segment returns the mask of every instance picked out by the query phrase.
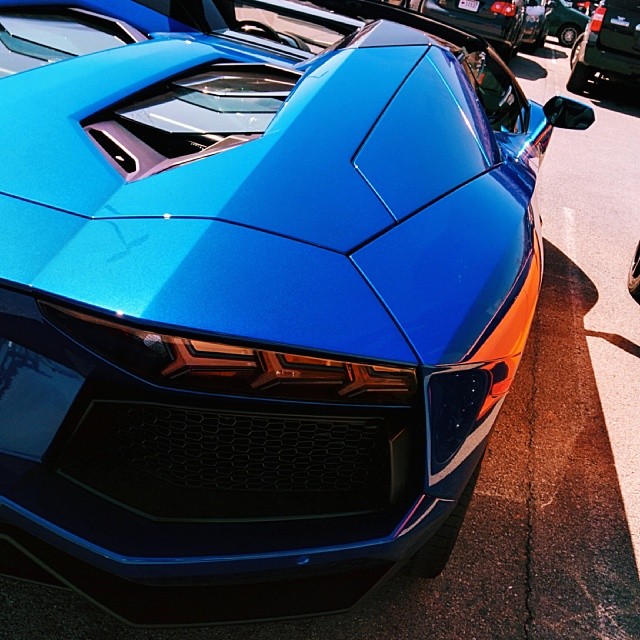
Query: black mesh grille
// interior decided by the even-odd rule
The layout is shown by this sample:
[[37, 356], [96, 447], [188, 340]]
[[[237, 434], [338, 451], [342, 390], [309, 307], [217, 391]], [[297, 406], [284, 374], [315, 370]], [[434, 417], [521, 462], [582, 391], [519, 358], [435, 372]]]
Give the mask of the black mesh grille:
[[321, 416], [248, 412], [125, 402], [94, 402], [73, 437], [59, 469], [63, 475], [130, 508], [160, 519], [246, 519], [281, 517], [302, 517], [377, 511], [388, 506], [392, 492], [389, 438], [383, 417]]
[[210, 412], [180, 408], [147, 406], [124, 406], [115, 413], [120, 444], [119, 453], [129, 463], [177, 486], [188, 488], [209, 488], [217, 490], [273, 491], [345, 491], [365, 487], [370, 473], [380, 425], [377, 421], [324, 419]]

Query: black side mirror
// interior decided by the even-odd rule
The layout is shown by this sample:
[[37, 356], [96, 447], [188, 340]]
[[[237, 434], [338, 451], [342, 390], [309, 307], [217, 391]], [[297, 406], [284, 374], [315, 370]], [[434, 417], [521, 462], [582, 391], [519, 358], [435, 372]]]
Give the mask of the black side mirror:
[[593, 109], [589, 106], [574, 100], [561, 96], [556, 96], [548, 101], [543, 108], [544, 113], [549, 123], [556, 127], [568, 129], [585, 130], [595, 121], [595, 115]]

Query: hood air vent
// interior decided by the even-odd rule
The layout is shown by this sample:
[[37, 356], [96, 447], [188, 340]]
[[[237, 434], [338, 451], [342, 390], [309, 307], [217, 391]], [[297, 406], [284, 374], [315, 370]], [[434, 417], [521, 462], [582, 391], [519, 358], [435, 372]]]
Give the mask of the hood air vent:
[[181, 164], [219, 153], [252, 140], [262, 135], [300, 78], [299, 73], [265, 65], [224, 63], [215, 65], [207, 71], [165, 83], [143, 98], [102, 114], [82, 125], [117, 171], [128, 181], [137, 180]]

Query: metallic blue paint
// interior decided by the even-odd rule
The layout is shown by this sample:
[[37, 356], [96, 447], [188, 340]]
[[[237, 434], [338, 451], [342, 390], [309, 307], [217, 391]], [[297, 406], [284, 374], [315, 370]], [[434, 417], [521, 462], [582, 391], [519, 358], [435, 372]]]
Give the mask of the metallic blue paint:
[[492, 166], [500, 161], [500, 152], [493, 132], [485, 114], [461, 66], [451, 52], [444, 49], [434, 47], [429, 53], [429, 59], [441, 76], [444, 83], [453, 96], [462, 112], [462, 116], [465, 120], [466, 126], [471, 129], [481, 148], [489, 165]]
[[[124, 183], [108, 164], [80, 126], [80, 120], [162, 79], [220, 57], [211, 47], [185, 39], [166, 39], [135, 44], [76, 58], [5, 78], [0, 90], [0, 113], [5, 114], [5, 125], [0, 132], [0, 146], [12, 150], [12, 162], [0, 164], [0, 191], [12, 195], [89, 217]], [[69, 188], [61, 190], [60, 184], [69, 183]], [[33, 182], [32, 175], [38, 175], [38, 180]]]
[[[353, 168], [349, 161], [399, 86], [425, 51], [421, 46], [396, 48], [392, 59], [382, 48], [345, 50], [324, 58], [308, 69], [262, 137], [225, 153], [126, 185], [117, 191], [95, 215], [100, 216], [162, 216], [166, 211], [172, 215], [223, 219], [344, 252], [394, 224], [393, 219]], [[273, 185], [273, 176], [286, 175], [291, 177], [285, 184]]]
[[[468, 181], [487, 170], [489, 166], [485, 151], [479, 141], [476, 127], [464, 114], [454, 96], [448, 89], [427, 54], [400, 89], [370, 134], [354, 161], [355, 165], [397, 220], [401, 220], [463, 183]], [[408, 189], [397, 189], [400, 184], [409, 185]], [[387, 162], [379, 162], [382, 157], [387, 158]]]
[[[75, 0], [67, 5], [95, 12], [122, 20], [147, 33], [156, 32], [192, 32], [194, 29], [149, 8], [132, 1], [122, 2], [115, 2], [111, 0]], [[11, 9], [18, 7], [33, 5], [40, 7], [60, 7], [62, 3], [58, 0], [37, 0], [37, 2], [16, 2], [16, 0], [0, 0], [0, 9], [4, 7]]]
[[[88, 220], [4, 196], [0, 198], [0, 235], [14, 239], [0, 250], [3, 278], [24, 287], [153, 324], [232, 336], [264, 344], [287, 344], [294, 347], [409, 363], [416, 358], [391, 320], [345, 256], [247, 228], [218, 221], [169, 219]], [[242, 288], [228, 286], [233, 280], [245, 283]]]
[[[474, 424], [455, 458], [442, 469], [431, 470], [428, 378], [436, 372], [459, 369], [480, 338], [487, 339], [517, 296], [539, 234], [539, 222], [531, 205], [538, 165], [551, 132], [539, 106], [531, 105], [531, 130], [521, 134], [494, 134], [467, 77], [450, 51], [402, 26], [374, 31], [362, 38], [363, 46], [337, 47], [316, 57], [278, 52], [229, 36], [198, 34], [134, 2], [78, 1], [79, 6], [124, 19], [151, 36], [151, 40], [42, 67], [0, 80], [0, 238], [0, 521], [0, 537], [27, 534], [89, 565], [144, 584], [171, 585], [233, 578], [304, 577], [317, 568], [329, 574], [348, 564], [404, 561], [417, 550], [449, 515], [481, 456], [500, 403]], [[125, 403], [130, 401], [228, 410], [381, 419], [394, 468], [388, 480], [392, 497], [396, 481], [402, 490], [379, 512], [308, 518], [161, 521], [88, 488], [66, 472], [95, 401]], [[196, 391], [166, 389], [122, 370], [106, 356], [99, 356], [45, 319], [38, 302], [42, 300], [148, 329], [316, 355], [415, 366], [422, 391], [410, 407], [342, 405], [229, 397]], [[160, 81], [220, 60], [271, 64], [305, 72], [263, 136], [227, 151], [127, 184], [81, 127], [81, 122]], [[42, 0], [24, 5], [59, 5], [59, 0]], [[15, 1], [0, 0], [0, 7], [15, 6]], [[412, 473], [403, 479], [403, 463]]]
[[507, 170], [500, 165], [412, 217], [354, 254], [352, 258], [393, 314], [424, 364], [453, 364], [462, 360], [507, 297], [531, 250], [531, 232], [525, 194], [514, 192], [505, 185]]

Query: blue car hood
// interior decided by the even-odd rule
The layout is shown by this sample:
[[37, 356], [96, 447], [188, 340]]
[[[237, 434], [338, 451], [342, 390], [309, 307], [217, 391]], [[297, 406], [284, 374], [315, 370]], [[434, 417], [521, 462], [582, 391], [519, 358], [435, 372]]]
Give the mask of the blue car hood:
[[[205, 63], [229, 60], [230, 52], [217, 38], [202, 36], [199, 41], [188, 38], [162, 38], [68, 60], [6, 78], [0, 84], [0, 111], [3, 115], [0, 144], [4, 157], [0, 165], [0, 189], [7, 194], [89, 218], [154, 217], [172, 216], [222, 219], [344, 251], [393, 224], [393, 218], [350, 162], [375, 121], [426, 49], [422, 47], [398, 47], [393, 56], [381, 49], [346, 50], [325, 56], [307, 71], [262, 137], [239, 147], [128, 184], [103, 157], [80, 124], [86, 118], [166, 78]], [[250, 56], [233, 51], [235, 60], [255, 62]]]
[[415, 362], [415, 355], [387, 312], [348, 257], [335, 252], [218, 220], [190, 219], [88, 219], [5, 196], [0, 196], [0, 237], [12, 239], [0, 247], [0, 278], [12, 286], [32, 291], [37, 298], [68, 300], [75, 308], [89, 307], [149, 326], [158, 325], [178, 334], [195, 331], [246, 340], [252, 344], [281, 346], [390, 361]]
[[[335, 49], [300, 65], [303, 74], [262, 136], [235, 148], [129, 182], [110, 164], [83, 127], [84, 121], [156, 84], [204, 65], [228, 60], [294, 67], [294, 63], [219, 37], [182, 34], [152, 39], [26, 71], [0, 81], [0, 113], [4, 114], [0, 138], [0, 235], [11, 240], [0, 249], [0, 280], [49, 296], [152, 324], [322, 352], [406, 363], [433, 362], [436, 355], [460, 356], [458, 347], [442, 354], [413, 334], [409, 316], [398, 323], [398, 304], [385, 288], [389, 257], [402, 269], [402, 249], [392, 239], [402, 238], [413, 213], [426, 220], [434, 202], [448, 211], [445, 195], [487, 171], [492, 163], [491, 150], [467, 111], [478, 106], [472, 98], [454, 95], [444, 78], [456, 70], [451, 54], [432, 44]], [[449, 250], [438, 242], [438, 229], [431, 229], [434, 261]], [[466, 307], [459, 315], [462, 323], [467, 316]], [[436, 316], [444, 322], [446, 307]]]
[[159, 83], [205, 64], [230, 61], [274, 64], [293, 69], [293, 63], [208, 35], [157, 36], [148, 41], [86, 55], [4, 78], [0, 84], [0, 111], [3, 115], [0, 143], [4, 156], [0, 166], [0, 192], [88, 218], [157, 217], [166, 216], [225, 220], [346, 253], [438, 197], [483, 172], [490, 163], [456, 98], [448, 91], [442, 77], [443, 51], [430, 45], [349, 48], [328, 52], [303, 64], [304, 73], [262, 136], [232, 149], [129, 182], [108, 162], [81, 124]]

